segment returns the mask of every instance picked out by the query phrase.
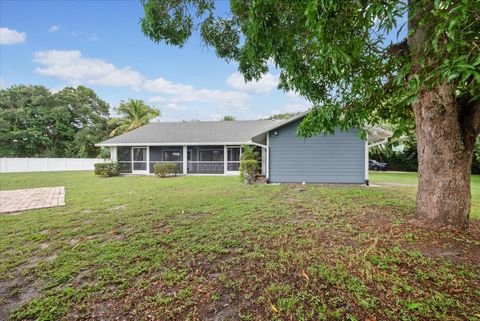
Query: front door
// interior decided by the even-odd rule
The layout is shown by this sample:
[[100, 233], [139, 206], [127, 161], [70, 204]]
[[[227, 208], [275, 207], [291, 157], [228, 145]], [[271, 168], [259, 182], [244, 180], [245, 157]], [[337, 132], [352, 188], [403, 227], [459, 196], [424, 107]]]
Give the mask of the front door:
[[234, 147], [227, 147], [227, 175], [239, 175], [240, 167], [240, 163], [241, 149], [238, 145]]
[[145, 147], [132, 147], [132, 160], [133, 158], [132, 167], [132, 173], [135, 174], [147, 174], [147, 148]]

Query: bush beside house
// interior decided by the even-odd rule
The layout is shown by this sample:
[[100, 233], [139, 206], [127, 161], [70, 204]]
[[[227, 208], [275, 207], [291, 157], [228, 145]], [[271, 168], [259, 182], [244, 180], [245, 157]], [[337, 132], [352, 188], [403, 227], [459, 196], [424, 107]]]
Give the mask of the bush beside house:
[[241, 160], [240, 167], [241, 178], [243, 179], [246, 184], [250, 184], [254, 182], [256, 178], [256, 176], [259, 170], [259, 164], [257, 160], [253, 159], [243, 159], [245, 160]]
[[255, 150], [255, 146], [247, 145], [242, 145], [242, 154], [240, 162], [240, 177], [246, 184], [250, 184], [254, 182], [258, 173], [260, 169], [259, 162], [259, 153]]
[[175, 177], [176, 176], [178, 172], [178, 167], [176, 163], [158, 163], [154, 164], [154, 174], [160, 177], [165, 177], [170, 174], [171, 175], [172, 173]]
[[94, 171], [95, 175], [103, 177], [109, 177], [118, 176], [120, 173], [119, 164], [116, 162], [108, 162], [106, 163], [95, 163], [94, 166]]

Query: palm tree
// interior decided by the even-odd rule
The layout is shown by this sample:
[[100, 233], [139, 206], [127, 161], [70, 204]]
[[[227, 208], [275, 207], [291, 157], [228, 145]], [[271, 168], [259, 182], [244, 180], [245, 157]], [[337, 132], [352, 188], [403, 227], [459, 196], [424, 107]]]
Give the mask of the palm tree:
[[256, 152], [256, 146], [250, 145], [242, 145], [242, 155], [241, 159], [244, 160], [258, 160], [260, 155], [259, 154], [257, 150]]
[[109, 121], [109, 124], [116, 127], [110, 132], [110, 137], [116, 136], [140, 127], [150, 122], [150, 120], [160, 116], [160, 112], [158, 109], [148, 106], [143, 100], [137, 100], [131, 99], [127, 102], [122, 101], [116, 111], [120, 116], [120, 118], [114, 118]]

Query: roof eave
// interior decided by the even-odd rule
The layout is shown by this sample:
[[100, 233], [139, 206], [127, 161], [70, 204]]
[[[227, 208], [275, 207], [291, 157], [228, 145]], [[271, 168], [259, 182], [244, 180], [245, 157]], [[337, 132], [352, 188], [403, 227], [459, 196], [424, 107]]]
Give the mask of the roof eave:
[[240, 145], [253, 143], [250, 140], [249, 141], [229, 142], [187, 142], [165, 143], [99, 143], [94, 146], [101, 147], [106, 147], [139, 146], [195, 146], [201, 146], [201, 145], [205, 146], [228, 145]]

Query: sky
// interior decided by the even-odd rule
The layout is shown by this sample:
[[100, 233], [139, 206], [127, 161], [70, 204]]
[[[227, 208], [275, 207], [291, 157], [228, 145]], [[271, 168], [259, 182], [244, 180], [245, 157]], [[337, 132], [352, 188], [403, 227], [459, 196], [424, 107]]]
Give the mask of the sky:
[[[66, 86], [83, 85], [93, 89], [100, 98], [108, 102], [113, 110], [123, 99], [141, 99], [150, 105], [159, 108], [162, 114], [158, 121], [205, 120], [220, 120], [225, 115], [233, 115], [239, 120], [264, 118], [276, 113], [305, 111], [310, 106], [307, 102], [293, 93], [285, 93], [277, 88], [279, 71], [274, 68], [259, 81], [245, 84], [234, 63], [228, 63], [216, 57], [214, 50], [204, 46], [196, 33], [183, 48], [154, 43], [142, 34], [139, 20], [143, 15], [143, 9], [139, 0], [53, 1], [0, 0], [0, 87], [7, 88], [16, 84], [43, 85], [55, 92]], [[217, 12], [228, 14], [228, 1], [218, 1]]]

